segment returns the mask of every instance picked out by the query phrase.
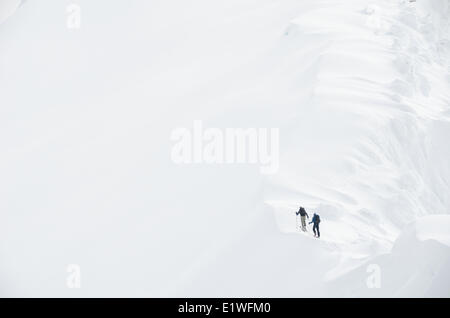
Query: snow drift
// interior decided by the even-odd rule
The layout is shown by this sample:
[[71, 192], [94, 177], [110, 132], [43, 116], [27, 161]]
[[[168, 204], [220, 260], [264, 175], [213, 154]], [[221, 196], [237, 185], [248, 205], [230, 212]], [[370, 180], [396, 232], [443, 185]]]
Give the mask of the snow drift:
[[[330, 285], [330, 291], [340, 296], [357, 297], [441, 297], [450, 295], [450, 286], [446, 283], [450, 278], [448, 271], [450, 264], [450, 241], [449, 234], [450, 218], [447, 214], [437, 216], [429, 216], [421, 218], [407, 226], [396, 241], [391, 252], [373, 258], [366, 264], [346, 275], [339, 278]], [[367, 271], [373, 263], [379, 266], [380, 275], [379, 288], [367, 288], [368, 276]], [[341, 286], [346, 286], [344, 290]]]

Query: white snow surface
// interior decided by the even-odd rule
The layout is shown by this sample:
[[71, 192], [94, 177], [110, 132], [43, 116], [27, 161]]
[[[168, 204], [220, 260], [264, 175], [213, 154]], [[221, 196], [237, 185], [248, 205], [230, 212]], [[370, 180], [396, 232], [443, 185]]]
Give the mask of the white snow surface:
[[0, 23], [4, 22], [8, 17], [12, 15], [19, 6], [21, 4], [22, 0], [3, 0], [1, 1], [0, 2]]
[[[72, 1], [81, 7], [81, 29], [66, 28], [66, 2], [53, 0], [25, 1], [0, 0], [0, 296], [59, 297], [318, 297], [450, 297], [450, 273], [450, 0], [387, 1], [347, 0], [228, 0]], [[208, 127], [273, 127], [280, 129], [280, 170], [274, 175], [261, 175], [257, 166], [248, 165], [175, 165], [171, 160], [171, 132], [178, 127], [191, 127], [198, 118]], [[297, 231], [295, 212], [300, 205], [321, 215], [321, 240]], [[79, 264], [81, 271], [81, 289], [66, 288], [67, 264]], [[375, 264], [380, 268], [380, 288], [367, 288], [368, 266]]]

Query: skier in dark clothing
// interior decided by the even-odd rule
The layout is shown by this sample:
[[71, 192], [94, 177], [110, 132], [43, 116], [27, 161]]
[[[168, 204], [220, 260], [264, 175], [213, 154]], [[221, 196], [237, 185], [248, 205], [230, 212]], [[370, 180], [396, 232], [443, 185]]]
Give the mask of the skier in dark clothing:
[[302, 230], [305, 231], [306, 231], [306, 218], [307, 216], [309, 220], [309, 217], [306, 211], [303, 207], [300, 207], [298, 212], [296, 212], [297, 217], [299, 214], [301, 218]]
[[317, 214], [315, 212], [311, 222], [309, 224], [313, 223], [313, 229], [315, 237], [320, 238], [319, 223], [320, 225], [320, 216]]

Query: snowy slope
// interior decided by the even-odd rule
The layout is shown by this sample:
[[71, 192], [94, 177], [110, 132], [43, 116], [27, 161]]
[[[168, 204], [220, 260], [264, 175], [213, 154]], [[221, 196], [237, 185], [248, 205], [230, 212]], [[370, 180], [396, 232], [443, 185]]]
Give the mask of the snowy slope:
[[22, 0], [4, 0], [0, 2], [0, 23], [4, 22], [4, 21], [14, 13], [19, 6], [21, 4]]
[[[444, 0], [422, 1], [310, 0], [206, 0], [96, 1], [78, 0], [81, 10], [81, 29], [66, 29], [66, 3], [46, 0], [24, 2], [11, 17], [15, 2], [0, 14], [0, 77], [1, 101], [0, 212], [0, 296], [155, 296], [278, 296], [295, 297], [334, 296], [450, 296], [448, 268], [448, 217], [450, 205], [450, 72], [449, 2]], [[260, 175], [258, 168], [250, 165], [174, 165], [170, 158], [172, 130], [178, 127], [191, 127], [198, 118], [211, 127], [280, 127], [280, 171], [273, 176]], [[322, 240], [296, 232], [295, 211], [300, 204], [322, 216]], [[82, 289], [66, 288], [67, 264], [81, 265]], [[367, 289], [367, 265], [379, 264], [382, 276], [380, 289]]]
[[[450, 219], [448, 215], [426, 216], [410, 224], [402, 233], [396, 241], [391, 252], [372, 258], [368, 263], [341, 277], [332, 282], [329, 287], [329, 291], [334, 296], [364, 297], [448, 297], [450, 290], [448, 283], [450, 277], [448, 270], [450, 264], [449, 225]], [[367, 269], [374, 264], [381, 267], [381, 289], [368, 289], [366, 283], [368, 274]], [[342, 288], [344, 284], [346, 288]]]
[[[388, 1], [375, 4], [360, 2], [333, 2], [333, 6], [327, 7], [321, 4], [293, 20], [287, 30], [285, 42], [296, 48], [295, 52], [308, 67], [299, 77], [310, 79], [314, 84], [301, 86], [306, 92], [301, 108], [292, 121], [292, 143], [285, 147], [285, 163], [280, 174], [272, 181], [267, 201], [275, 207], [281, 227], [288, 233], [296, 230], [291, 221], [291, 213], [299, 201], [328, 218], [323, 227], [331, 241], [347, 245], [345, 251], [353, 250], [355, 259], [369, 256], [375, 252], [387, 251], [401, 228], [419, 216], [448, 213], [449, 203], [449, 170], [447, 141], [449, 136], [448, 43], [448, 2], [430, 2], [424, 8], [413, 3]], [[310, 45], [306, 49], [302, 43], [312, 43], [314, 38], [318, 47], [312, 55]]]

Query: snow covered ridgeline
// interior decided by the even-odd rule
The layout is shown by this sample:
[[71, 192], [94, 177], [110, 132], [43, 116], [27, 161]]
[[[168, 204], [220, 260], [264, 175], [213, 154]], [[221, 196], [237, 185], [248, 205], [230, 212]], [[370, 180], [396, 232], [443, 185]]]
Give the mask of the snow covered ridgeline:
[[[0, 200], [4, 220], [1, 224], [0, 292], [5, 295], [164, 296], [254, 296], [403, 295], [410, 291], [420, 296], [433, 294], [414, 273], [418, 260], [409, 250], [423, 250], [414, 238], [408, 238], [411, 248], [392, 248], [405, 225], [423, 215], [449, 213], [448, 80], [445, 18], [448, 6], [446, 1], [401, 1], [193, 0], [171, 0], [124, 3], [98, 0], [82, 3], [82, 28], [68, 31], [64, 23], [65, 5], [49, 1], [28, 2], [2, 25], [0, 42], [4, 76], [0, 78], [5, 111], [0, 117], [2, 133], [2, 196]], [[175, 127], [189, 125], [198, 117], [217, 127], [278, 127], [280, 131], [279, 171], [275, 175], [261, 176], [256, 169], [240, 166], [172, 165], [170, 135]], [[300, 204], [322, 215], [322, 240], [293, 233], [296, 221], [293, 214]], [[439, 257], [447, 252], [441, 245], [424, 254], [435, 262], [421, 266], [421, 271], [431, 269], [434, 275], [423, 275], [427, 282], [448, 282], [448, 278], [432, 264], [444, 264]], [[79, 263], [84, 287], [76, 291], [65, 287], [64, 269], [72, 262]], [[380, 289], [367, 287], [368, 267], [381, 269]], [[442, 297], [447, 290], [432, 288]], [[413, 287], [407, 288], [410, 276]]]
[[[295, 232], [293, 211], [301, 204], [323, 215], [322, 231], [323, 239], [335, 244], [341, 259], [340, 264], [329, 272], [328, 278], [333, 279], [360, 263], [380, 253], [387, 253], [404, 227], [419, 217], [431, 214], [448, 214], [450, 206], [450, 151], [447, 143], [450, 138], [449, 31], [449, 1], [337, 1], [317, 4], [302, 12], [289, 26], [282, 44], [287, 51], [286, 58], [295, 66], [295, 59], [302, 60], [302, 68], [298, 68], [296, 89], [301, 90], [302, 101], [291, 129], [294, 136], [292, 144], [281, 147], [280, 174], [271, 178], [266, 202], [274, 208], [279, 227], [286, 232]], [[408, 266], [408, 261], [396, 258], [403, 265], [393, 268], [393, 273], [402, 266]], [[393, 290], [385, 291], [387, 295], [396, 295]]]

